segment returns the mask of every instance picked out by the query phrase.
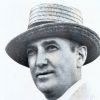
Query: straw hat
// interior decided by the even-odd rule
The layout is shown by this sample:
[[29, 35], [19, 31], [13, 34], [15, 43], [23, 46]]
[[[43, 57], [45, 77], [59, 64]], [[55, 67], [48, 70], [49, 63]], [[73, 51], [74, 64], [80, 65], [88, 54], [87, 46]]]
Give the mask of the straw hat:
[[79, 10], [71, 7], [67, 7], [62, 5], [56, 4], [40, 4], [40, 5], [36, 7], [31, 9], [30, 14], [28, 29], [23, 33], [19, 35], [12, 40], [10, 42], [7, 46], [6, 49], [7, 54], [14, 60], [20, 64], [25, 66], [28, 67], [27, 49], [27, 45], [32, 41], [35, 41], [43, 38], [52, 37], [59, 37], [69, 39], [78, 42], [79, 44], [87, 46], [88, 50], [88, 53], [87, 58], [85, 64], [87, 64], [91, 62], [97, 58], [100, 54], [100, 39], [96, 33], [90, 29], [82, 25], [83, 20], [81, 14]]

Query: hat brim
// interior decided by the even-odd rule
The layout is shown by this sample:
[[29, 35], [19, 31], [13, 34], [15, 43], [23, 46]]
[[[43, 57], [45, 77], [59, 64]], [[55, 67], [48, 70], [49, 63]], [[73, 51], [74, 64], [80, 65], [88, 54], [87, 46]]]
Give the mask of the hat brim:
[[78, 42], [79, 44], [87, 46], [88, 50], [87, 58], [85, 64], [87, 64], [91, 62], [97, 58], [100, 54], [100, 39], [95, 32], [86, 27], [85, 27], [81, 25], [69, 23], [48, 23], [44, 24], [38, 25], [30, 29], [16, 37], [12, 40], [10, 42], [7, 46], [6, 49], [7, 54], [14, 60], [20, 64], [25, 66], [28, 67], [30, 66], [28, 66], [27, 49], [27, 45], [32, 41], [36, 41], [43, 38], [52, 37], [59, 37], [64, 38]]

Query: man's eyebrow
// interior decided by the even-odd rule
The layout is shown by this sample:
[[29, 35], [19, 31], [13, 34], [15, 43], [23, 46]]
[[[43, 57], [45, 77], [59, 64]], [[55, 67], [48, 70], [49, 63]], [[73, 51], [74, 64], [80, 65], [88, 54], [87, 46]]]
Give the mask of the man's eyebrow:
[[52, 44], [54, 44], [58, 45], [59, 44], [55, 41], [53, 40], [51, 41], [47, 41], [43, 42], [42, 46], [43, 45], [44, 46]]
[[33, 49], [37, 48], [36, 45], [29, 44], [27, 47], [27, 49], [31, 48], [35, 48]]

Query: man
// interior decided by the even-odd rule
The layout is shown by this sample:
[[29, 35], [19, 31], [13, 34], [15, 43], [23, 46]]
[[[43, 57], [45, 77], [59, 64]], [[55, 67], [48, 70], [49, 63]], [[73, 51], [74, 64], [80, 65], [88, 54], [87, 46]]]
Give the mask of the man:
[[30, 68], [32, 76], [33, 79], [37, 87], [45, 96], [48, 100], [93, 100], [93, 98], [89, 92], [88, 94], [88, 90], [85, 84], [81, 80], [81, 67], [91, 62], [97, 58], [100, 54], [100, 39], [97, 34], [88, 28], [85, 27], [81, 25], [82, 23], [82, 18], [79, 10], [78, 10], [74, 8], [56, 4], [42, 4], [34, 8], [32, 8], [30, 15], [30, 19], [29, 23], [28, 30], [15, 38], [7, 45], [6, 50], [6, 51], [11, 58], [20, 64]]

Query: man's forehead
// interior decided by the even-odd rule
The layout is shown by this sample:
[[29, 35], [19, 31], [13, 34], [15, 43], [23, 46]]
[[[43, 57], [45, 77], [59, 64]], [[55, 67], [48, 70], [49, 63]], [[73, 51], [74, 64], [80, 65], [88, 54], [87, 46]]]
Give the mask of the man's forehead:
[[69, 40], [67, 39], [55, 37], [51, 37], [53, 38], [48, 38], [40, 39], [36, 41], [32, 41], [28, 46], [31, 46], [40, 45], [38, 44], [43, 45], [54, 44], [58, 44], [62, 42], [60, 41], [69, 42]]

